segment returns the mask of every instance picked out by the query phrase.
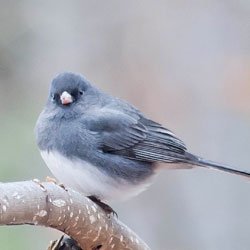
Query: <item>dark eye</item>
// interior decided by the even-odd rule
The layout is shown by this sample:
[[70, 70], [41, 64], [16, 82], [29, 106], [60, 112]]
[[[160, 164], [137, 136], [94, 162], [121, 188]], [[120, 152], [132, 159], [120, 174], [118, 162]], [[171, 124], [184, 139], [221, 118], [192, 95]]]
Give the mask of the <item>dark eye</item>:
[[83, 91], [81, 89], [79, 92], [80, 95], [83, 95]]
[[52, 94], [51, 97], [53, 101], [56, 99], [56, 95], [54, 94]]

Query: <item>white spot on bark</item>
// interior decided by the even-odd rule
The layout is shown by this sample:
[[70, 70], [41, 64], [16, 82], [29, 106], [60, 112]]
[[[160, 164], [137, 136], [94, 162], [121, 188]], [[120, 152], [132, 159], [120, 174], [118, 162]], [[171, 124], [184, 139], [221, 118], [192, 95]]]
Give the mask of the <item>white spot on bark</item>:
[[76, 216], [75, 219], [75, 221], [78, 221], [79, 220], [79, 216]]
[[6, 212], [7, 211], [7, 207], [8, 206], [4, 205], [2, 207], [3, 212]]
[[136, 238], [135, 240], [137, 244], [139, 244], [139, 240]]
[[70, 203], [73, 204], [73, 201], [70, 197]]
[[64, 232], [67, 233], [71, 227], [72, 226], [67, 226], [69, 227], [66, 227]]
[[67, 210], [70, 211], [70, 206], [67, 206]]
[[70, 213], [70, 218], [74, 217], [73, 216], [73, 212]]
[[112, 244], [111, 247], [113, 250], [115, 246], [115, 244]]
[[39, 212], [34, 215], [41, 217], [45, 217], [47, 215], [47, 211], [43, 210], [40, 210]]
[[12, 195], [12, 197], [18, 200], [22, 198], [22, 197], [18, 192], [14, 192]]
[[56, 199], [58, 200], [53, 200], [52, 203], [53, 205], [60, 208], [61, 207], [65, 206], [66, 204], [66, 202], [65, 201], [61, 199]]
[[79, 216], [82, 212], [81, 209], [79, 209]]
[[96, 212], [97, 211], [95, 206], [92, 206], [93, 211]]
[[120, 237], [120, 241], [122, 242], [124, 238], [122, 234]]
[[100, 219], [101, 217], [99, 213], [98, 212], [97, 216], [100, 221]]
[[61, 219], [61, 215], [58, 219], [59, 222]]
[[112, 236], [108, 242], [108, 246], [109, 245], [112, 243], [113, 239], [113, 238]]
[[90, 219], [90, 223], [93, 224], [96, 220], [95, 216], [92, 215], [88, 218]]
[[81, 234], [81, 230], [77, 232], [76, 235], [80, 235]]
[[105, 230], [108, 231], [108, 224], [105, 224]]
[[6, 205], [7, 206], [9, 206], [9, 201], [7, 196], [4, 196], [3, 201]]
[[93, 239], [93, 242], [96, 242], [99, 238], [101, 233], [102, 227], [100, 226], [98, 230], [97, 236]]

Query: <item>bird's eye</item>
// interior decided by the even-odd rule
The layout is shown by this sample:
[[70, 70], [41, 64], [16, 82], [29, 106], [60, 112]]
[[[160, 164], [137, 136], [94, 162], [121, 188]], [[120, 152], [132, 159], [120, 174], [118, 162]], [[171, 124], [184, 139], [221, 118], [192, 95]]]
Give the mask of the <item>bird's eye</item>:
[[54, 94], [52, 94], [51, 97], [54, 102], [56, 99], [56, 95]]
[[83, 95], [83, 91], [81, 89], [79, 92], [80, 95]]

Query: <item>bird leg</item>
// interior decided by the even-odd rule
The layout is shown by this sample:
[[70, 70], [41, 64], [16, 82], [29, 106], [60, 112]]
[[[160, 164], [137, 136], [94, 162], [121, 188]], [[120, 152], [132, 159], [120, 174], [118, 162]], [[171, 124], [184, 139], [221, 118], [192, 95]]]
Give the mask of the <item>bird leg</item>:
[[117, 213], [107, 204], [101, 201], [101, 200], [94, 196], [87, 196], [88, 198], [104, 210], [108, 215], [111, 214], [116, 215], [116, 217], [118, 217]]

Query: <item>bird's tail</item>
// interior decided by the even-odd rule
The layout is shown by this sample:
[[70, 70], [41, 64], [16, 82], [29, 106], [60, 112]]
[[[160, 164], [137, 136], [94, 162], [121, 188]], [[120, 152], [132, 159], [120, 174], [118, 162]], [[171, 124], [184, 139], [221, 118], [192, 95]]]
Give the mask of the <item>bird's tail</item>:
[[186, 155], [188, 163], [198, 166], [203, 167], [214, 169], [230, 173], [250, 178], [250, 172], [241, 170], [238, 170], [224, 164], [222, 164], [215, 162], [207, 160], [197, 156], [190, 153], [186, 152]]

